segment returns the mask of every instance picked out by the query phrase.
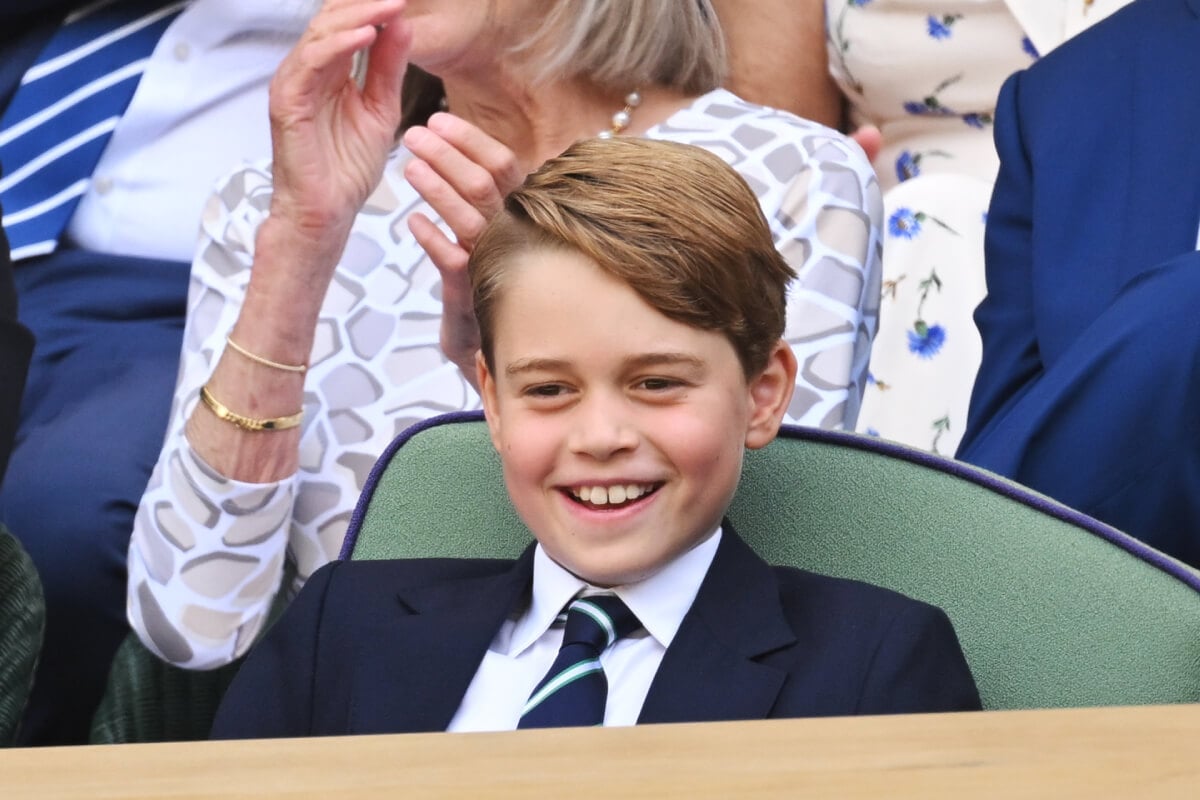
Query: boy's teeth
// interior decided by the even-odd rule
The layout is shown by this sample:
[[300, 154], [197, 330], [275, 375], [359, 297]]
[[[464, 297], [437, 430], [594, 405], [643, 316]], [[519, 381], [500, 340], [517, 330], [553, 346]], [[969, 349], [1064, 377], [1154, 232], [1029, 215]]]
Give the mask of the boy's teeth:
[[580, 487], [575, 489], [573, 493], [579, 500], [597, 505], [620, 504], [637, 499], [648, 492], [648, 488], [634, 484], [625, 485]]

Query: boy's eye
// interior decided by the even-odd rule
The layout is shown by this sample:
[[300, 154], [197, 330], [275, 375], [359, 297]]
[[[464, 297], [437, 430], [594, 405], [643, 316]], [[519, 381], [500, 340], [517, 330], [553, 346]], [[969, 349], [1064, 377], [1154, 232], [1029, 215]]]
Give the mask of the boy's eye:
[[678, 387], [683, 383], [676, 379], [661, 377], [648, 377], [640, 380], [637, 385], [639, 388], [651, 391], [662, 391]]
[[566, 387], [560, 384], [540, 384], [526, 388], [524, 393], [529, 396], [550, 398], [560, 396], [566, 392]]

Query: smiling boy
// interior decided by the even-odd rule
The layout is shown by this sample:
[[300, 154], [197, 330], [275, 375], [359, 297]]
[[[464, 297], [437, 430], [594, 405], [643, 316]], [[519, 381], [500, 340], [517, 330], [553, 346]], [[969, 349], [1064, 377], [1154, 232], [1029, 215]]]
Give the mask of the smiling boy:
[[[636, 139], [582, 141], [529, 177], [507, 200], [474, 249], [469, 265], [482, 344], [476, 370], [485, 412], [512, 502], [537, 541], [517, 561], [427, 560], [334, 563], [315, 573], [277, 627], [253, 651], [223, 702], [212, 735], [223, 738], [450, 730], [498, 730], [557, 724], [620, 724], [975, 709], [980, 700], [950, 623], [940, 610], [881, 588], [763, 564], [723, 518], [739, 479], [744, 450], [765, 446], [775, 437], [793, 390], [797, 361], [782, 337], [787, 283], [795, 277], [775, 249], [753, 192], [720, 158], [690, 146]], [[568, 671], [558, 671], [580, 625], [576, 611], [586, 611], [609, 627], [607, 643]], [[563, 698], [590, 690], [586, 713]]]

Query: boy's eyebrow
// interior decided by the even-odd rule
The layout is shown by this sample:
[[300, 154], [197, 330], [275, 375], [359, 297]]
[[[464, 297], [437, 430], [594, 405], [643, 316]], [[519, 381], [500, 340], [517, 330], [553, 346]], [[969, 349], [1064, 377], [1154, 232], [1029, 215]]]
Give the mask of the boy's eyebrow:
[[[653, 352], [634, 356], [623, 361], [625, 368], [643, 368], [657, 366], [685, 366], [700, 370], [704, 369], [706, 365], [703, 359], [687, 353], [677, 352]], [[556, 371], [569, 368], [569, 362], [563, 359], [545, 358], [528, 358], [517, 360], [506, 366], [505, 371], [506, 375], [513, 376], [528, 372], [543, 371]]]

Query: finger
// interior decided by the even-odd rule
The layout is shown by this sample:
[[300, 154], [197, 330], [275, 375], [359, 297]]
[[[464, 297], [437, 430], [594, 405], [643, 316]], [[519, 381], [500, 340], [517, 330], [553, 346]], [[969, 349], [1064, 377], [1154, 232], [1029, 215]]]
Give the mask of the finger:
[[316, 40], [348, 30], [368, 27], [379, 28], [397, 18], [403, 11], [408, 0], [341, 0], [341, 2], [327, 2], [310, 22], [304, 35], [307, 39]]
[[874, 162], [882, 146], [882, 135], [879, 129], [873, 125], [863, 125], [852, 133], [851, 137], [863, 150], [869, 162]]
[[403, 75], [407, 65], [407, 58], [412, 38], [411, 25], [405, 20], [398, 16], [384, 24], [369, 52], [367, 77], [363, 88], [364, 102], [379, 115], [395, 117], [398, 126], [400, 110], [400, 98]]
[[489, 218], [499, 210], [503, 202], [504, 193], [497, 184], [493, 175], [484, 167], [471, 159], [439, 135], [425, 127], [415, 126], [407, 131], [403, 142], [415, 156], [426, 164], [464, 200], [476, 208], [485, 218]]
[[503, 197], [524, 182], [525, 174], [512, 150], [471, 123], [450, 113], [440, 112], [431, 116], [427, 127], [442, 138], [474, 163], [479, 164], [491, 174]]
[[465, 251], [449, 240], [432, 221], [422, 214], [414, 213], [408, 219], [408, 227], [440, 272], [442, 279], [442, 294], [443, 311], [439, 334], [439, 344], [446, 357], [460, 368], [467, 379], [471, 381], [475, 354], [480, 347], [481, 338], [473, 307], [473, 301], [467, 268], [468, 257]]
[[466, 250], [451, 240], [426, 216], [418, 212], [410, 215], [408, 219], [408, 228], [418, 243], [425, 251], [441, 274], [443, 282], [443, 301], [447, 291], [457, 300], [465, 288], [469, 294], [469, 282], [466, 276], [469, 257]]
[[[467, 200], [453, 185], [427, 163], [419, 158], [414, 158], [405, 165], [404, 173], [407, 180], [448, 225], [463, 248], [469, 252], [486, 226], [488, 219], [476, 204]], [[497, 209], [501, 206], [497, 202], [492, 206]]]

